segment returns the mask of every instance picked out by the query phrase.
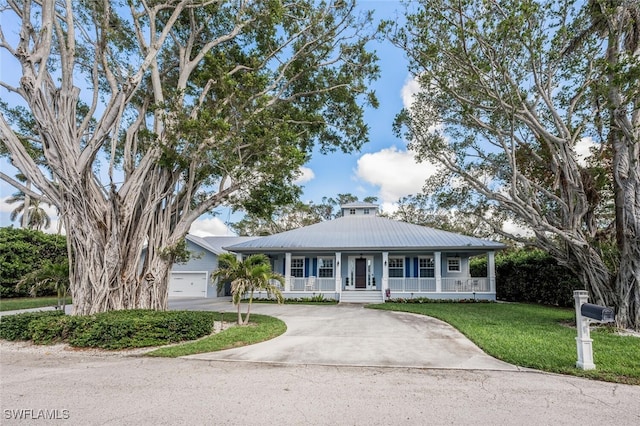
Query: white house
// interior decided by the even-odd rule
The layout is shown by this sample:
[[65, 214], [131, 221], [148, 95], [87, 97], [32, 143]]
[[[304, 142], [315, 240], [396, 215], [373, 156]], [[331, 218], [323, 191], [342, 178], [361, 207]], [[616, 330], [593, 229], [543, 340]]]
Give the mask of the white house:
[[[370, 203], [354, 203], [341, 206], [342, 216], [336, 219], [273, 235], [221, 246], [225, 250], [243, 255], [262, 253], [270, 257], [274, 271], [285, 276], [284, 297], [308, 297], [321, 294], [327, 299], [334, 299], [344, 302], [381, 302], [388, 298], [404, 298], [465, 299], [469, 298], [495, 300], [495, 252], [506, 247], [499, 243], [384, 218], [377, 215], [378, 206]], [[478, 255], [486, 255], [488, 259], [486, 277], [471, 277], [469, 270], [469, 258]]]

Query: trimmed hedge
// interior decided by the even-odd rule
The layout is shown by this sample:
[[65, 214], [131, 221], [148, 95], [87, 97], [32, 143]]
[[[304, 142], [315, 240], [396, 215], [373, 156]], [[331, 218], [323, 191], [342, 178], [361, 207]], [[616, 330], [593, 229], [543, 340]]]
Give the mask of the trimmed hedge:
[[89, 316], [70, 316], [54, 311], [21, 314], [3, 317], [0, 327], [0, 337], [9, 340], [31, 340], [37, 344], [48, 344], [60, 342], [66, 342], [75, 347], [87, 347], [107, 349], [140, 348], [197, 339], [212, 333], [215, 312], [171, 311], [165, 312], [145, 310], [128, 310], [107, 312]]
[[[20, 290], [16, 290], [17, 283], [28, 273], [40, 268], [45, 263], [61, 264], [67, 260], [67, 251], [66, 240], [65, 236], [47, 234], [39, 231], [26, 229], [15, 229], [11, 227], [0, 228], [0, 297], [29, 297], [29, 290], [26, 286]], [[37, 295], [41, 296], [48, 295], [56, 295], [55, 290], [43, 288]]]
[[[498, 253], [496, 257], [496, 299], [513, 302], [534, 303], [565, 307], [570, 307], [574, 305], [573, 291], [585, 288], [576, 276], [567, 268], [558, 264], [556, 260], [546, 253], [540, 250], [533, 250], [522, 249]], [[486, 258], [479, 259], [472, 259], [470, 267], [472, 276], [486, 276]]]

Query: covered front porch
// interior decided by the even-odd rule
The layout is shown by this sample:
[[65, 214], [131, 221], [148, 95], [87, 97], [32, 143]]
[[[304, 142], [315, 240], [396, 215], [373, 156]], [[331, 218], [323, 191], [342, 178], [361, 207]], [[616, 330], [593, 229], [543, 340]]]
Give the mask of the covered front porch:
[[[385, 300], [403, 298], [462, 299], [495, 300], [495, 251], [482, 252], [450, 252], [438, 251], [423, 253], [416, 252], [324, 253], [307, 253], [303, 255], [288, 253], [271, 255], [273, 269], [285, 276], [285, 283], [282, 289], [285, 298], [321, 297], [342, 302], [381, 303]], [[471, 277], [469, 270], [469, 258], [479, 255], [486, 255], [488, 259], [486, 277]]]

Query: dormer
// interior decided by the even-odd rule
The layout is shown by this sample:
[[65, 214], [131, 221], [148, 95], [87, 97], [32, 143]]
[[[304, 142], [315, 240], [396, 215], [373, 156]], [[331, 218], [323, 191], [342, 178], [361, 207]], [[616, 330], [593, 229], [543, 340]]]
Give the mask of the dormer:
[[369, 216], [373, 217], [377, 216], [379, 205], [371, 203], [363, 202], [355, 202], [341, 205], [341, 213], [343, 217], [356, 216]]

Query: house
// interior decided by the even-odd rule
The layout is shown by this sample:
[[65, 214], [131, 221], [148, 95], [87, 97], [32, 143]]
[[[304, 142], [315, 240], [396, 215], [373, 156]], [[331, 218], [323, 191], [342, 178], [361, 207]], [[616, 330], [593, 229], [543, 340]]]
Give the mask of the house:
[[242, 237], [226, 236], [200, 237], [189, 234], [186, 238], [186, 248], [192, 255], [187, 263], [177, 263], [173, 265], [170, 276], [169, 287], [169, 297], [203, 297], [212, 298], [229, 295], [229, 288], [225, 288], [218, 294], [217, 289], [209, 285], [211, 272], [218, 267], [218, 256], [226, 251], [223, 246], [249, 241], [257, 237]]
[[[404, 298], [465, 299], [469, 298], [495, 300], [495, 252], [506, 247], [499, 243], [384, 218], [377, 215], [378, 205], [360, 202], [342, 205], [340, 218], [276, 234], [224, 246], [225, 250], [243, 255], [261, 253], [270, 256], [273, 270], [285, 276], [283, 295], [288, 298], [321, 295], [326, 299], [335, 299], [341, 302], [364, 303], [382, 302], [387, 298]], [[485, 254], [488, 259], [486, 277], [470, 277], [469, 258]]]

